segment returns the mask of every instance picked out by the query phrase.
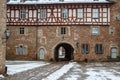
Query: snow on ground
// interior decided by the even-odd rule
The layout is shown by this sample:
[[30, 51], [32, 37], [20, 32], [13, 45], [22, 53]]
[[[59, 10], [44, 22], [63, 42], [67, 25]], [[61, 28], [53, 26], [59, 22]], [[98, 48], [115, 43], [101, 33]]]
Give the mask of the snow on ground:
[[[7, 74], [10, 75], [16, 74], [16, 73], [25, 71], [31, 69], [44, 66], [49, 64], [51, 63], [42, 62], [38, 61], [7, 61], [7, 65], [6, 63], [7, 69]], [[11, 62], [11, 64], [9, 63]], [[15, 63], [15, 64], [14, 65], [14, 63]], [[19, 63], [20, 63], [20, 64], [19, 65]]]
[[[89, 63], [91, 64], [87, 63], [85, 64], [81, 64], [73, 62], [68, 64], [67, 64], [60, 69], [56, 71], [50, 75], [43, 79], [41, 80], [119, 80], [120, 78], [120, 74], [119, 69], [120, 69], [119, 65], [119, 63]], [[118, 70], [117, 70], [112, 67], [116, 67], [114, 66], [118, 66], [119, 68]]]
[[[47, 76], [46, 77], [46, 78], [41, 79], [44, 80], [119, 80], [120, 78], [120, 62], [111, 62], [103, 63], [105, 62], [97, 63], [85, 63], [87, 64], [81, 63], [83, 64], [79, 63], [81, 64], [74, 62], [69, 62], [69, 63], [65, 65], [56, 71]], [[44, 66], [50, 64], [50, 63], [43, 62], [39, 61], [16, 61], [12, 62], [8, 61], [6, 66], [8, 67], [8, 73], [9, 75], [12, 74], [10, 75], [20, 72], [30, 69], [32, 69], [37, 67]]]
[[106, 70], [101, 70], [98, 72], [94, 71], [97, 69], [88, 69], [87, 73], [85, 73], [89, 75], [86, 80], [119, 80], [120, 78], [120, 74], [115, 75], [115, 73], [114, 72], [110, 72]]
[[3, 78], [5, 77], [2, 75], [0, 75], [0, 80]]
[[73, 61], [72, 63], [67, 64], [65, 65], [60, 69], [53, 73], [47, 77], [41, 80], [57, 80], [58, 79], [70, 70], [74, 65]]
[[[80, 65], [77, 63], [75, 63], [73, 68], [71, 68], [71, 70], [67, 72], [67, 74], [63, 76], [63, 79], [66, 80], [79, 80], [81, 77], [81, 75], [79, 74], [83, 73], [82, 68], [81, 70], [81, 65]], [[60, 80], [62, 80], [61, 78]], [[82, 80], [82, 79], [81, 78], [81, 80]]]
[[[120, 66], [119, 63], [120, 65], [120, 63], [116, 62], [118, 63], [102, 63], [104, 64], [100, 63], [94, 63], [96, 64], [92, 63], [93, 64], [97, 66], [92, 67], [87, 67], [90, 65], [87, 65], [86, 71], [87, 70], [85, 74], [89, 76], [85, 79], [88, 80], [119, 80], [120, 78], [120, 74], [119, 70], [117, 71], [118, 70], [114, 70], [116, 69], [112, 67], [116, 66]], [[113, 64], [114, 64], [114, 65], [113, 66]], [[98, 66], [99, 66], [99, 67], [98, 68]], [[106, 66], [106, 67], [105, 68], [105, 66]], [[108, 66], [109, 66], [109, 67], [108, 68]], [[120, 70], [120, 67], [119, 68]], [[117, 67], [117, 69], [118, 69], [118, 68]]]

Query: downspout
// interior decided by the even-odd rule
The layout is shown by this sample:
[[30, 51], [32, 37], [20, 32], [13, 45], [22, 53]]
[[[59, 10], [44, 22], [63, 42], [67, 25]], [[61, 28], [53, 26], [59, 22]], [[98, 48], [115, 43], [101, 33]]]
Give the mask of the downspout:
[[36, 17], [37, 15], [36, 20], [36, 60], [38, 60], [38, 11], [37, 4], [35, 4], [36, 12]]
[[38, 25], [36, 25], [36, 60], [38, 60], [37, 56], [38, 52]]

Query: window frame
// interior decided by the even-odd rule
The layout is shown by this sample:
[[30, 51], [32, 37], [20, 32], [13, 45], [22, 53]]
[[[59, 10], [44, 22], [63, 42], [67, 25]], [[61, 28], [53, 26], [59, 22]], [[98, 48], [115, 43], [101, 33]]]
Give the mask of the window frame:
[[94, 8], [93, 10], [92, 8], [92, 18], [96, 19], [99, 18], [99, 9], [98, 8]]
[[96, 44], [95, 47], [95, 53], [98, 54], [103, 54], [104, 52], [103, 48], [103, 44]]
[[66, 35], [67, 33], [67, 28], [65, 27], [61, 27], [60, 30], [60, 34], [62, 35]]
[[62, 18], [68, 18], [68, 9], [67, 8], [63, 8], [61, 12], [63, 12], [61, 14]]
[[91, 34], [94, 35], [99, 35], [100, 34], [99, 27], [92, 27], [91, 30]]
[[40, 9], [40, 18], [42, 19], [46, 18], [46, 13], [47, 15], [46, 10], [47, 9]]
[[83, 13], [83, 9], [82, 8], [78, 8], [80, 9], [77, 9], [77, 18], [83, 18], [84, 17]]
[[81, 53], [84, 54], [88, 54], [89, 52], [89, 45], [87, 44], [82, 44], [81, 47]]
[[26, 10], [25, 9], [21, 9], [20, 12], [20, 19], [25, 19], [26, 17]]
[[16, 55], [25, 55], [27, 51], [27, 48], [23, 45], [18, 45], [20, 46], [16, 47]]
[[19, 33], [20, 35], [24, 35], [25, 33], [25, 28], [21, 27], [19, 29]]

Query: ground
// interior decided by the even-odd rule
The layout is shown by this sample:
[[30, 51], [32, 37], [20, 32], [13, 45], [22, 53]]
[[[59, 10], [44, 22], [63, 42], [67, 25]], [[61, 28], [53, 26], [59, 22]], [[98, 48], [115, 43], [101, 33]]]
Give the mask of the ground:
[[49, 62], [33, 61], [8, 61], [7, 60], [6, 65], [8, 68], [8, 72], [7, 70], [8, 76], [4, 77], [4, 79], [2, 80], [119, 80], [120, 78], [120, 62], [96, 62], [92, 63], [76, 62]]

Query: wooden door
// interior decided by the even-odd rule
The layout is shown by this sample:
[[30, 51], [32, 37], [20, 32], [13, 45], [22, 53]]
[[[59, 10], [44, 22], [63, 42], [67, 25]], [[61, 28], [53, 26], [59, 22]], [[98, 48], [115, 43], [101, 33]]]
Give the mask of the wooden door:
[[117, 48], [111, 48], [111, 58], [117, 58], [118, 51]]
[[40, 50], [40, 60], [44, 60], [45, 51], [42, 47]]

